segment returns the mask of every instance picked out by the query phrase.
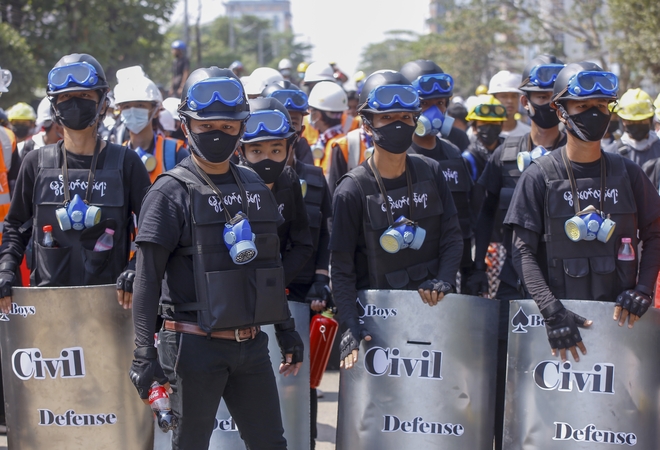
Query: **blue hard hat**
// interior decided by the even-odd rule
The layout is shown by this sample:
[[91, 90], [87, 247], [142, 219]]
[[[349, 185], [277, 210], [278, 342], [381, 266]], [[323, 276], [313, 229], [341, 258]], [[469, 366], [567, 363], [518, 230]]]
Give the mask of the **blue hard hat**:
[[177, 49], [184, 50], [186, 49], [186, 45], [183, 41], [179, 40], [174, 40], [176, 41], [172, 42], [171, 47], [173, 49]]

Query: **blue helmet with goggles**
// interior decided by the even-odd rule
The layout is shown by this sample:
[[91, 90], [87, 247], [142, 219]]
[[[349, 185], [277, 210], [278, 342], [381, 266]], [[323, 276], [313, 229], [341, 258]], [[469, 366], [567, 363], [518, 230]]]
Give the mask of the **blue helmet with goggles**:
[[519, 89], [525, 92], [552, 92], [557, 77], [560, 71], [565, 67], [564, 63], [553, 55], [548, 54], [544, 54], [533, 59], [524, 69], [522, 73], [522, 82]]
[[618, 79], [616, 75], [610, 72], [604, 71], [599, 65], [584, 60], [583, 62], [568, 64], [561, 70], [557, 76], [553, 90], [552, 102], [561, 102], [562, 100], [579, 99], [608, 99], [612, 101], [616, 100], [618, 89]]
[[400, 73], [391, 71], [373, 73], [365, 81], [363, 89], [359, 97], [359, 103], [358, 112], [363, 113], [367, 112], [371, 113], [398, 112], [413, 112], [417, 113], [421, 111], [419, 97], [416, 90], [412, 86], [409, 80]]
[[51, 70], [48, 75], [47, 94], [53, 96], [67, 92], [93, 90], [98, 90], [107, 91], [109, 87], [107, 83], [105, 74], [103, 68], [93, 56], [86, 54], [70, 54], [61, 58]]
[[251, 114], [245, 126], [245, 130], [240, 142], [244, 143], [271, 140], [284, 139], [288, 139], [294, 135], [295, 131], [291, 126], [291, 121], [289, 113], [282, 103], [276, 99], [271, 97], [251, 99], [249, 102]]
[[418, 60], [406, 63], [401, 69], [401, 74], [409, 80], [418, 92], [421, 99], [442, 98], [447, 98], [452, 97], [453, 93], [454, 81], [452, 77], [444, 72], [441, 67], [431, 60]]
[[191, 73], [183, 87], [181, 101], [178, 111], [184, 121], [188, 118], [200, 120], [233, 120], [244, 121], [250, 114], [250, 109], [243, 86], [238, 78], [231, 70], [214, 67], [197, 69]]
[[289, 81], [285, 80], [271, 84], [262, 91], [262, 97], [269, 97], [277, 99], [289, 111], [298, 112], [304, 115], [309, 114], [308, 109], [308, 97], [306, 93], [302, 91], [299, 87]]

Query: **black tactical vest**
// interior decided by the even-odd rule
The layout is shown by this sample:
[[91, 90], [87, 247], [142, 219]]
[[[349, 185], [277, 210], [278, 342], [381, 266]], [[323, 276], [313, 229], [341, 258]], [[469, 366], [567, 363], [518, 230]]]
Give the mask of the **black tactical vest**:
[[464, 240], [472, 237], [473, 233], [471, 223], [471, 215], [469, 199], [473, 184], [466, 167], [465, 162], [461, 156], [456, 157], [458, 158], [438, 161], [454, 201], [457, 212]]
[[276, 201], [271, 192], [254, 172], [246, 167], [234, 166], [247, 193], [249, 207], [246, 211], [237, 184], [217, 186], [224, 195], [223, 200], [232, 218], [240, 211], [247, 213], [252, 231], [256, 236], [257, 257], [249, 263], [240, 266], [233, 262], [223, 239], [223, 230], [226, 220], [222, 207], [214, 191], [194, 173], [181, 166], [159, 176], [171, 176], [186, 185], [190, 196], [193, 246], [179, 249], [174, 253], [178, 256], [192, 255], [197, 302], [174, 305], [175, 312], [197, 311], [198, 325], [207, 332], [287, 321], [290, 315], [286, 298], [277, 227], [281, 220]]
[[[90, 204], [101, 208], [101, 222], [93, 227], [82, 231], [70, 230], [63, 232], [57, 222], [55, 210], [63, 206], [65, 190], [62, 169], [62, 152], [60, 143], [39, 148], [38, 173], [36, 177], [33, 197], [34, 211], [32, 234], [33, 248], [30, 279], [32, 286], [76, 286], [114, 284], [128, 262], [131, 233], [134, 229], [134, 222], [125, 202], [123, 176], [123, 164], [126, 147], [108, 143], [104, 149], [105, 157], [103, 167], [96, 167]], [[77, 194], [85, 200], [89, 170], [68, 169], [70, 198]], [[115, 230], [112, 249], [100, 252], [93, 252], [94, 245], [107, 227]], [[52, 235], [59, 245], [56, 249], [42, 246], [44, 236], [43, 225], [52, 225]]]
[[286, 166], [275, 183], [272, 191], [278, 204], [278, 210], [284, 221], [277, 229], [280, 242], [280, 252], [283, 256], [287, 248], [288, 244], [287, 240], [289, 235], [289, 230], [292, 224], [301, 212], [297, 211], [293, 192], [292, 179], [297, 178], [292, 168]]
[[[365, 255], [369, 265], [369, 289], [397, 289], [416, 290], [423, 281], [435, 278], [438, 271], [439, 257], [438, 253], [441, 230], [441, 221], [444, 209], [437, 187], [433, 172], [423, 156], [415, 155], [407, 155], [407, 168], [411, 171], [413, 198], [408, 200], [412, 202], [412, 217], [407, 217], [426, 230], [426, 237], [421, 248], [417, 250], [406, 248], [394, 254], [389, 253], [381, 248], [379, 240], [384, 231], [389, 227], [386, 207], [374, 176], [365, 162], [344, 176], [355, 180], [363, 200], [363, 229], [366, 247], [356, 250]], [[409, 216], [407, 187], [387, 192], [390, 202], [400, 201], [405, 203], [405, 207], [397, 212], [393, 220], [397, 219], [399, 214]]]
[[[557, 299], [580, 299], [604, 301], [614, 301], [623, 290], [635, 288], [636, 282], [638, 258], [633, 261], [621, 261], [616, 258], [623, 237], [631, 238], [632, 248], [638, 249], [636, 203], [622, 156], [602, 153], [607, 163], [606, 188], [604, 211], [616, 224], [615, 232], [606, 244], [597, 240], [573, 242], [567, 236], [564, 230], [564, 222], [575, 215], [570, 185], [565, 167], [550, 154], [532, 161], [540, 166], [547, 186], [545, 202], [545, 233], [543, 238], [547, 255], [548, 271], [548, 286]], [[600, 209], [600, 178], [576, 180], [581, 210], [590, 205]]]
[[311, 283], [316, 270], [316, 255], [318, 250], [321, 226], [323, 218], [321, 210], [324, 194], [324, 188], [325, 182], [322, 168], [296, 161], [295, 170], [300, 180], [304, 180], [307, 185], [307, 192], [304, 198], [307, 213], [314, 252], [306, 264], [293, 281], [294, 283], [309, 284]]

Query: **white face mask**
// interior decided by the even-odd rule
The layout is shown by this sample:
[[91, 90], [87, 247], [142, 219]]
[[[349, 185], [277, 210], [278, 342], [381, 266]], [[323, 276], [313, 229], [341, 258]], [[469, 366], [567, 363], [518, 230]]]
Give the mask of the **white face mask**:
[[140, 132], [149, 124], [150, 120], [150, 110], [143, 108], [129, 108], [122, 111], [121, 115], [127, 128], [133, 133], [136, 134]]

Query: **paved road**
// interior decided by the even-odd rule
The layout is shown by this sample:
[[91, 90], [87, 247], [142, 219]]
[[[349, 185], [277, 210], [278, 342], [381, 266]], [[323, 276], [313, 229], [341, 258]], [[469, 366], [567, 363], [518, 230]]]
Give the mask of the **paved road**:
[[337, 405], [339, 382], [339, 371], [327, 371], [323, 376], [321, 384], [319, 388], [323, 391], [323, 398], [320, 398], [318, 404], [318, 414], [317, 423], [318, 433], [316, 450], [335, 450], [335, 443], [337, 416]]

